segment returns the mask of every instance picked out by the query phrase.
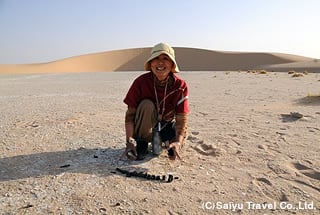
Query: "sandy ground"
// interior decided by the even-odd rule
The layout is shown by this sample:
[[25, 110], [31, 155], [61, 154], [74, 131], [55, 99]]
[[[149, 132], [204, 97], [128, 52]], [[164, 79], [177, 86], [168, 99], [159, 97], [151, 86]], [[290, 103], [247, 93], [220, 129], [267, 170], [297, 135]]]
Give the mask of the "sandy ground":
[[[165, 153], [158, 157], [150, 157], [144, 162], [131, 162], [118, 160], [125, 146], [124, 119], [125, 106], [122, 101], [133, 79], [141, 73], [131, 72], [105, 73], [19, 74], [0, 74], [0, 214], [319, 214], [320, 200], [320, 73], [310, 73], [303, 77], [293, 78], [286, 73], [251, 74], [244, 72], [186, 72], [178, 74], [188, 82], [190, 90], [190, 105], [192, 112], [189, 119], [189, 136], [184, 147], [182, 161], [169, 161]], [[118, 167], [132, 171], [146, 171], [151, 174], [162, 175], [171, 174], [179, 178], [170, 183], [164, 183], [132, 177], [128, 177], [114, 170]], [[296, 118], [292, 112], [303, 114], [302, 118]]]

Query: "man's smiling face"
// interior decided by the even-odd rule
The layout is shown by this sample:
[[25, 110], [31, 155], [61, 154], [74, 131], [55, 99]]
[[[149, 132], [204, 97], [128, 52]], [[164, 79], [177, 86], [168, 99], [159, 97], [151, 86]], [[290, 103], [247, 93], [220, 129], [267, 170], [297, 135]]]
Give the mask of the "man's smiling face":
[[173, 66], [173, 63], [171, 59], [165, 54], [162, 54], [160, 55], [152, 60], [151, 59], [150, 65], [151, 63], [151, 69], [153, 73], [160, 81], [166, 79], [171, 71]]

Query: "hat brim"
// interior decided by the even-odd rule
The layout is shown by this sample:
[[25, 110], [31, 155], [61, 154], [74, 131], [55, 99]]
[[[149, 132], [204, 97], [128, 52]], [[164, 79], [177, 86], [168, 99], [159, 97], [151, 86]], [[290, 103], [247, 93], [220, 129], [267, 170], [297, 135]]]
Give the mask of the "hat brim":
[[172, 71], [174, 73], [178, 73], [179, 71], [178, 65], [177, 64], [175, 58], [168, 53], [169, 52], [163, 51], [159, 51], [154, 53], [148, 58], [149, 59], [145, 62], [144, 66], [146, 71], [151, 71], [151, 66], [150, 61], [156, 58], [162, 54], [165, 54], [172, 60], [173, 64], [171, 72]]

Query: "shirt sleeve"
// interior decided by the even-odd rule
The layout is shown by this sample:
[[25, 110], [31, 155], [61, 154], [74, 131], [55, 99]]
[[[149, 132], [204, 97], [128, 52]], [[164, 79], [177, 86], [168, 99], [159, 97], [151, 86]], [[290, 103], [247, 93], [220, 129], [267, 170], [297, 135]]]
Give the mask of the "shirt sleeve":
[[176, 113], [179, 114], [183, 113], [185, 114], [190, 112], [189, 108], [189, 104], [188, 99], [189, 101], [188, 87], [186, 83], [184, 81], [181, 88], [182, 89], [178, 100], [176, 106]]
[[124, 103], [128, 105], [128, 107], [135, 108], [137, 108], [140, 94], [141, 94], [139, 86], [138, 79], [135, 79], [128, 91], [126, 96], [123, 101]]

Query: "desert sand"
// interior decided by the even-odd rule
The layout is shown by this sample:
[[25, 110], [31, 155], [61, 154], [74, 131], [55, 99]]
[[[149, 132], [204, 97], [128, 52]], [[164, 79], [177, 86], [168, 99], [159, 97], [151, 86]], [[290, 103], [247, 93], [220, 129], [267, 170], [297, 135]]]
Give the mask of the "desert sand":
[[[286, 73], [206, 72], [182, 72], [177, 74], [189, 83], [191, 112], [189, 117], [188, 130], [189, 135], [182, 153], [183, 160], [169, 161], [165, 152], [158, 157], [149, 156], [145, 161], [118, 160], [125, 146], [124, 118], [125, 106], [122, 101], [131, 83], [142, 72], [111, 72], [22, 74], [0, 73], [0, 202], [1, 214], [319, 214], [320, 202], [320, 73], [310, 73], [298, 78]], [[157, 175], [172, 175], [176, 178], [170, 183], [134, 177], [128, 177], [116, 171], [116, 167], [131, 171], [142, 171]]]
[[[306, 57], [289, 54], [277, 53], [249, 52], [233, 52], [217, 51], [195, 48], [175, 47], [176, 59], [182, 71], [241, 71], [258, 69], [261, 70], [288, 72], [290, 70], [294, 70], [298, 72], [320, 72], [320, 60]], [[151, 48], [147, 47], [145, 48], [136, 48], [103, 52], [70, 57], [71, 58], [61, 59], [51, 62], [28, 64], [22, 64], [10, 65], [0, 64], [0, 73], [45, 73], [52, 72], [56, 73], [71, 72], [123, 71], [144, 71], [144, 61], [149, 57]]]

